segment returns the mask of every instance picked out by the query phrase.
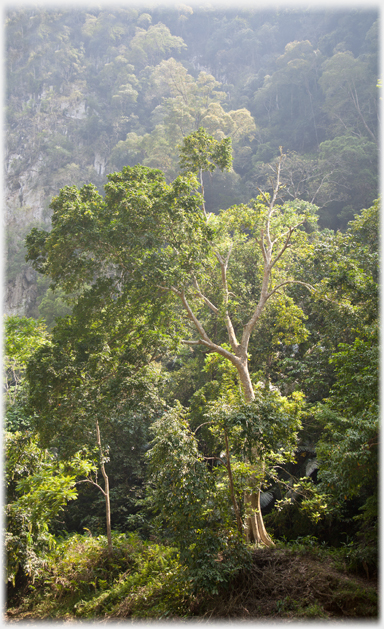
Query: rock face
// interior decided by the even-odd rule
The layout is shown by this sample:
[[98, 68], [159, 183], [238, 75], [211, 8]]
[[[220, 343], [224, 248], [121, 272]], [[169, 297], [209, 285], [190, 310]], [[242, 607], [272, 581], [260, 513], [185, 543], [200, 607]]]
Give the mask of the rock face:
[[36, 274], [32, 268], [28, 267], [22, 270], [22, 272], [17, 274], [16, 278], [7, 282], [6, 291], [5, 310], [5, 314], [22, 316], [32, 314], [36, 303], [37, 292], [36, 279]]
[[10, 315], [31, 316], [34, 312], [37, 294], [37, 274], [25, 261], [24, 238], [33, 226], [49, 228], [50, 216], [47, 210], [49, 203], [47, 192], [41, 184], [39, 175], [47, 166], [47, 158], [40, 152], [33, 161], [26, 160], [25, 155], [29, 153], [31, 148], [27, 138], [21, 147], [24, 151], [5, 155], [6, 178], [5, 197], [5, 210], [4, 217], [5, 221], [7, 250], [6, 285], [4, 305], [5, 314]]
[[22, 316], [31, 314], [35, 304], [37, 294], [36, 279], [36, 273], [25, 261], [25, 252], [23, 242], [26, 234], [32, 226], [44, 224], [44, 209], [46, 202], [44, 190], [39, 187], [36, 174], [38, 164], [27, 170], [23, 170], [15, 175], [13, 171], [13, 166], [21, 161], [21, 157], [17, 154], [11, 154], [6, 162], [7, 178], [7, 185], [5, 191], [5, 222], [7, 238], [7, 252], [6, 283], [4, 306], [5, 314]]
[[[133, 65], [128, 65], [129, 42], [134, 35], [137, 11], [125, 12], [118, 36], [122, 40], [119, 48], [109, 48], [116, 39], [116, 33], [107, 31], [96, 44], [93, 40], [93, 27], [103, 28], [105, 18], [115, 21], [115, 17], [97, 9], [96, 17], [81, 10], [28, 9], [22, 10], [8, 10], [6, 16], [7, 34], [7, 129], [4, 162], [5, 168], [4, 221], [6, 233], [6, 256], [4, 309], [6, 314], [38, 316], [37, 301], [38, 294], [37, 275], [25, 260], [24, 238], [32, 227], [49, 229], [51, 212], [49, 206], [51, 200], [64, 185], [81, 185], [92, 182], [101, 190], [106, 180], [106, 174], [113, 168], [109, 163], [111, 151], [118, 141], [124, 140], [129, 129], [128, 117], [133, 115], [137, 92], [131, 88], [131, 82], [137, 83]], [[128, 96], [113, 98], [123, 85]], [[172, 38], [167, 55], [172, 51]]]
[[[66, 94], [54, 92], [51, 88], [42, 90], [40, 94], [29, 94], [23, 105], [28, 108], [29, 114], [19, 120], [12, 130], [8, 128], [8, 143], [5, 156], [5, 167], [6, 177], [4, 218], [6, 233], [7, 257], [4, 311], [6, 315], [36, 316], [37, 274], [25, 261], [24, 238], [33, 226], [49, 230], [51, 213], [49, 209], [50, 201], [64, 185], [80, 184], [92, 180], [91, 170], [96, 177], [96, 182], [105, 174], [107, 159], [99, 152], [85, 152], [79, 134], [75, 134], [71, 125], [80, 126], [87, 114], [87, 100], [79, 96], [79, 83], [66, 84]], [[40, 143], [41, 136], [45, 137], [45, 142]]]

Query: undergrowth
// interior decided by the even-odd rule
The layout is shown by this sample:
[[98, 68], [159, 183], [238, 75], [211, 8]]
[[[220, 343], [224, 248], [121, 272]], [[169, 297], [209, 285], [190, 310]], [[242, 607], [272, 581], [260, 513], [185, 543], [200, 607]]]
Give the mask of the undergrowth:
[[109, 558], [106, 537], [75, 534], [58, 542], [55, 548], [47, 555], [39, 578], [31, 583], [20, 604], [8, 610], [8, 618], [80, 620], [127, 618], [177, 619], [190, 617], [211, 618], [255, 618], [328, 619], [336, 617], [362, 618], [377, 617], [377, 594], [375, 582], [348, 575], [342, 568], [342, 555], [318, 543], [314, 537], [299, 538], [294, 542], [278, 542], [274, 548], [259, 548], [251, 551], [252, 562], [247, 568], [237, 572], [231, 581], [216, 594], [197, 591], [190, 573], [181, 565], [176, 548], [141, 540], [137, 534], [113, 533], [113, 556]]
[[[118, 617], [123, 616], [156, 617], [183, 616], [190, 597], [184, 573], [185, 569], [179, 564], [175, 549], [142, 540], [135, 534], [127, 534], [113, 533], [113, 557], [108, 556], [106, 536], [91, 537], [75, 534], [61, 541], [47, 557], [44, 568], [39, 579], [29, 587], [29, 592], [17, 610], [17, 614], [28, 617], [32, 611], [34, 617], [45, 618], [64, 617], [81, 617], [90, 619], [102, 616]], [[8, 613], [12, 616], [11, 608]]]

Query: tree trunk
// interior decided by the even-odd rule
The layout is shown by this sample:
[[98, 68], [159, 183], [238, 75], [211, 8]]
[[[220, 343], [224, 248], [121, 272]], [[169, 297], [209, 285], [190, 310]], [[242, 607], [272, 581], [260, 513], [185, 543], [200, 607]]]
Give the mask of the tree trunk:
[[[274, 545], [265, 528], [260, 505], [260, 489], [255, 493], [249, 494], [245, 494], [244, 499], [246, 511], [252, 512], [246, 518], [246, 537], [248, 542], [253, 542], [257, 545], [261, 543], [268, 547]], [[243, 360], [236, 365], [246, 401], [250, 402], [254, 400], [255, 396], [248, 369], [247, 361]]]
[[111, 514], [110, 505], [109, 484], [109, 480], [107, 475], [105, 471], [104, 463], [101, 467], [105, 483], [105, 490], [106, 512], [106, 525], [107, 531], [108, 553], [111, 558], [113, 552], [111, 532]]
[[110, 503], [109, 484], [109, 480], [105, 470], [105, 468], [101, 443], [100, 431], [99, 426], [96, 420], [96, 427], [97, 441], [99, 449], [100, 455], [100, 464], [102, 473], [104, 480], [105, 485], [104, 490], [105, 499], [106, 503], [106, 527], [107, 531], [108, 553], [111, 558], [113, 552], [111, 532], [111, 516]]
[[260, 489], [255, 493], [249, 494], [245, 494], [245, 502], [246, 510], [252, 511], [251, 515], [248, 516], [246, 520], [246, 536], [248, 542], [254, 542], [257, 546], [260, 542], [266, 546], [272, 546], [274, 545], [265, 528], [260, 505]]
[[254, 400], [255, 396], [253, 388], [248, 369], [247, 358], [241, 359], [235, 363], [246, 401], [249, 402]]
[[227, 462], [227, 468], [229, 480], [231, 498], [236, 516], [238, 530], [240, 534], [243, 534], [243, 529], [241, 517], [239, 507], [236, 498], [234, 490], [232, 474], [230, 460], [229, 446], [227, 432], [226, 430], [224, 431], [225, 435], [226, 452]]

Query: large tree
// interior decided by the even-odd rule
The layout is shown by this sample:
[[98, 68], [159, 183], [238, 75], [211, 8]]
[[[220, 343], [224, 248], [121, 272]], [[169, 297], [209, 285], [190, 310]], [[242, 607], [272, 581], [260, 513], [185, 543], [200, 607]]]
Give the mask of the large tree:
[[[199, 345], [226, 358], [235, 366], [246, 403], [252, 401], [255, 396], [248, 364], [248, 348], [251, 335], [256, 333], [269, 304], [277, 299], [286, 312], [300, 313], [300, 309], [284, 291], [296, 282], [310, 288], [296, 273], [300, 256], [306, 254], [316, 208], [301, 201], [281, 203], [280, 175], [284, 160], [282, 151], [276, 163], [270, 192], [262, 191], [247, 205], [234, 206], [216, 216], [206, 212], [203, 193], [203, 172], [231, 168], [230, 139], [216, 140], [201, 129], [184, 139], [181, 149], [181, 165], [187, 172], [168, 185], [162, 172], [140, 166], [122, 168], [122, 172], [109, 175], [104, 200], [93, 186], [65, 187], [52, 202], [52, 230], [47, 232], [34, 229], [27, 238], [28, 256], [37, 270], [51, 277], [53, 286], [80, 291], [90, 317], [101, 308], [121, 318], [117, 305], [129, 303], [130, 316], [142, 322], [142, 330], [151, 331], [158, 342], [168, 344], [175, 338], [190, 346]], [[247, 501], [252, 507], [247, 523], [248, 538], [268, 545], [272, 543], [264, 527], [258, 493], [256, 497], [247, 496]], [[194, 173], [201, 175], [199, 183]]]

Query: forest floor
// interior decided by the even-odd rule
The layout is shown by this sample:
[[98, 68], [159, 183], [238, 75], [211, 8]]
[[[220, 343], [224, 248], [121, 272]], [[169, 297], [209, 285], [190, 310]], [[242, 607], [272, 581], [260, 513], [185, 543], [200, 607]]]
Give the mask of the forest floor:
[[345, 618], [364, 619], [378, 617], [378, 602], [377, 581], [349, 574], [336, 569], [331, 558], [315, 558], [309, 554], [295, 553], [281, 549], [264, 549], [254, 550], [252, 569], [248, 572], [240, 574], [230, 587], [224, 596], [216, 597], [206, 603], [205, 618], [260, 619], [284, 618], [289, 619], [328, 619]]
[[23, 595], [12, 601], [5, 617], [6, 622], [42, 620], [90, 620], [102, 623], [113, 621], [119, 623], [131, 619], [186, 621], [192, 620], [203, 622], [222, 619], [241, 620], [322, 620], [378, 620], [378, 596], [377, 579], [363, 577], [348, 573], [328, 555], [318, 556], [312, 552], [296, 552], [289, 549], [276, 547], [271, 549], [261, 548], [254, 550], [251, 569], [238, 574], [227, 588], [215, 595], [185, 595], [180, 582], [178, 590], [166, 585], [167, 577], [160, 577], [150, 591], [147, 585], [151, 579], [147, 564], [145, 581], [135, 580], [128, 589], [119, 578], [120, 595], [116, 595], [116, 588], [102, 591], [94, 589], [92, 594], [74, 597], [74, 591], [70, 594], [55, 592], [51, 582], [50, 593], [43, 585], [25, 589]]

